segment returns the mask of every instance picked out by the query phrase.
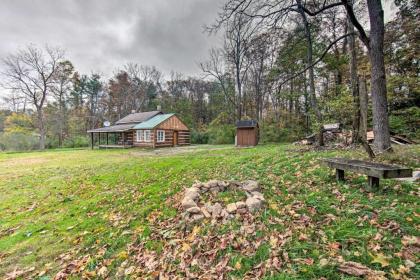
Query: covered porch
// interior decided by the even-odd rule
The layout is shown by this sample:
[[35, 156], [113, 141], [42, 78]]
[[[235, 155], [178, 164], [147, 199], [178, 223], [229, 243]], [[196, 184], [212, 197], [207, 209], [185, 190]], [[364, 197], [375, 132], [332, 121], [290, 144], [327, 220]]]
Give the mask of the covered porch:
[[93, 150], [96, 146], [100, 149], [125, 148], [129, 148], [133, 147], [133, 133], [131, 129], [135, 125], [129, 124], [125, 124], [121, 125], [117, 125], [106, 127], [90, 130], [87, 132], [90, 134], [91, 142], [91, 147]]

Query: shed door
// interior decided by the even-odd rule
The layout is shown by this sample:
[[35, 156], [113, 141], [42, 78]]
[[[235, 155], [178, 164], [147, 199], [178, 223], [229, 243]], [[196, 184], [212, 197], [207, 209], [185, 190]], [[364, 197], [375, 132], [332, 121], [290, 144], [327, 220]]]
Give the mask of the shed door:
[[254, 140], [255, 136], [254, 133], [254, 129], [250, 128], [243, 128], [239, 129], [237, 134], [238, 136], [238, 145], [246, 146], [255, 145]]

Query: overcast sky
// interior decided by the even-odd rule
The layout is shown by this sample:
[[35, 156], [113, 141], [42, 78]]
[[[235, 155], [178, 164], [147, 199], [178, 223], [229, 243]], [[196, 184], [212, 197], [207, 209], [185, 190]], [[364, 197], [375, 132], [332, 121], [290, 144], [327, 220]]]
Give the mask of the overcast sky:
[[[65, 49], [67, 58], [71, 60], [79, 72], [86, 74], [98, 72], [104, 75], [106, 79], [110, 77], [116, 69], [129, 62], [133, 62], [145, 65], [154, 65], [163, 72], [167, 74], [172, 70], [189, 75], [199, 75], [200, 71], [197, 64], [207, 58], [208, 51], [211, 47], [220, 45], [220, 38], [203, 33], [203, 26], [213, 23], [224, 0], [0, 0], [0, 59], [30, 43], [40, 46], [47, 44]], [[390, 10], [389, 6], [392, 1], [386, 1], [385, 9], [386, 17], [389, 18]]]
[[66, 55], [74, 64], [77, 70], [83, 73], [99, 72], [109, 76], [113, 73], [115, 69], [129, 62], [147, 65], [155, 65], [162, 71], [167, 73], [172, 70], [191, 75], [199, 74], [198, 62], [206, 59], [209, 47], [218, 45], [221, 41], [216, 37], [203, 33], [203, 25], [213, 23], [222, 4], [222, 0], [0, 0], [0, 58], [29, 43], [33, 43], [41, 46], [46, 43], [52, 46], [60, 46], [66, 50]]

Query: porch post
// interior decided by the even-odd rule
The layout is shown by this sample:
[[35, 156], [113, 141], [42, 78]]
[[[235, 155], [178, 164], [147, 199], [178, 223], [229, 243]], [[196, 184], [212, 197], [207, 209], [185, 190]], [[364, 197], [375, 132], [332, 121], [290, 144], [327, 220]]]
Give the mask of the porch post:
[[122, 140], [123, 144], [122, 142], [123, 145], [123, 149], [125, 146], [125, 134], [123, 131], [122, 134], [123, 142]]
[[101, 144], [101, 134], [99, 131], [98, 136], [98, 146], [102, 145]]
[[108, 140], [108, 132], [106, 132], [106, 144], [107, 146], [109, 141]]
[[93, 151], [94, 147], [94, 133], [92, 132], [90, 133], [91, 139], [91, 148]]

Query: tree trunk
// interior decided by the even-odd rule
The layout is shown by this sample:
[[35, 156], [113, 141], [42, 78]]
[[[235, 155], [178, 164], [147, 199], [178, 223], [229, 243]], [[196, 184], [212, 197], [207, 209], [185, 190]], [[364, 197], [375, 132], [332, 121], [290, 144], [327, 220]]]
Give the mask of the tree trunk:
[[370, 35], [370, 53], [369, 51], [371, 66], [371, 91], [373, 115], [373, 128], [375, 140], [374, 142], [376, 147], [381, 151], [390, 150], [391, 147], [388, 114], [386, 83], [386, 78], [384, 60], [383, 44], [384, 38], [384, 14], [381, 3], [381, 0], [367, 0], [371, 28]]
[[39, 144], [40, 150], [44, 150], [45, 148], [46, 133], [44, 121], [43, 112], [42, 108], [37, 108], [37, 112], [38, 126], [40, 136], [40, 140]]
[[360, 110], [360, 118], [359, 131], [359, 135], [362, 140], [367, 141], [367, 125], [368, 105], [368, 98], [366, 81], [364, 78], [360, 78], [359, 83], [359, 90]]
[[236, 68], [235, 79], [236, 77], [236, 85], [238, 94], [237, 111], [237, 119], [240, 120], [241, 120], [242, 114], [242, 88], [240, 76], [240, 69], [239, 62], [237, 62], [235, 66]]
[[[360, 118], [360, 105], [358, 77], [356, 48], [355, 35], [351, 35], [349, 38], [350, 58], [350, 68], [351, 84], [351, 88], [353, 99], [353, 124], [352, 143], [356, 143], [359, 142], [360, 130], [359, 132]], [[354, 27], [350, 19], [348, 19], [348, 28], [350, 33], [354, 32]]]
[[318, 136], [318, 142], [319, 146], [324, 146], [322, 116], [317, 104], [315, 86], [314, 76], [313, 59], [312, 38], [310, 29], [305, 12], [304, 12], [301, 0], [297, 0], [298, 8], [303, 21], [306, 36], [307, 46], [307, 63], [309, 75], [310, 100], [311, 106], [315, 113], [319, 127]]

